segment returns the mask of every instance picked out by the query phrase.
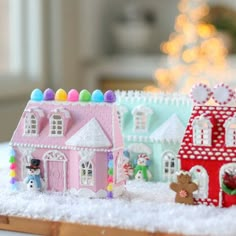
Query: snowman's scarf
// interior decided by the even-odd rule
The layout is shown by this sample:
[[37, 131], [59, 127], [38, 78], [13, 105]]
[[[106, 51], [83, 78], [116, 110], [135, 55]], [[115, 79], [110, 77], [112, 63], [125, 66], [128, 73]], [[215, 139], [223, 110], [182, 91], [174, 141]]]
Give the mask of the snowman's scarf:
[[147, 173], [148, 167], [146, 166], [137, 165], [135, 168], [135, 176], [139, 170], [140, 172], [141, 170], [143, 178], [147, 181], [148, 181], [148, 178]]
[[41, 188], [41, 186], [40, 175], [28, 175], [27, 178], [26, 183], [29, 183], [30, 180], [33, 180], [36, 184], [37, 188]]

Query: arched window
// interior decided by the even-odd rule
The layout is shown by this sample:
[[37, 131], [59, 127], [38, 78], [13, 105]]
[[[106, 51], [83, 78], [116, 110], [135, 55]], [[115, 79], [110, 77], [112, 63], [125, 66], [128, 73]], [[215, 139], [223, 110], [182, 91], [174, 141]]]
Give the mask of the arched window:
[[27, 113], [24, 120], [24, 135], [33, 136], [37, 136], [38, 134], [38, 121], [36, 117], [33, 113]]
[[82, 162], [80, 166], [80, 181], [81, 185], [92, 186], [93, 186], [94, 179], [93, 176], [94, 175], [93, 170], [93, 165], [91, 161], [84, 161], [86, 162]]
[[233, 116], [235, 117], [231, 117], [227, 119], [224, 125], [225, 129], [225, 142], [227, 147], [235, 147], [236, 145], [236, 115]]
[[177, 161], [176, 157], [174, 153], [170, 151], [165, 151], [167, 152], [164, 152], [162, 157], [163, 163], [163, 180], [168, 182], [173, 181], [175, 174], [175, 173], [177, 169]]
[[194, 198], [199, 199], [204, 199], [208, 198], [208, 191], [209, 177], [207, 172], [205, 168], [199, 165], [198, 165], [191, 168], [190, 173], [192, 177], [192, 181], [196, 183], [198, 186], [198, 190], [197, 190], [193, 193], [194, 197]]
[[148, 126], [150, 118], [150, 116], [153, 112], [150, 108], [143, 106], [139, 106], [135, 108], [134, 108], [132, 112], [133, 116], [134, 124], [134, 131], [139, 132], [147, 131], [148, 130]]
[[193, 122], [192, 124], [193, 130], [193, 144], [197, 146], [211, 146], [212, 134], [212, 124], [209, 119], [203, 115], [199, 116], [201, 117], [196, 117]]
[[50, 118], [50, 135], [53, 136], [63, 136], [64, 132], [63, 134], [63, 119], [60, 115], [56, 114], [53, 114]]

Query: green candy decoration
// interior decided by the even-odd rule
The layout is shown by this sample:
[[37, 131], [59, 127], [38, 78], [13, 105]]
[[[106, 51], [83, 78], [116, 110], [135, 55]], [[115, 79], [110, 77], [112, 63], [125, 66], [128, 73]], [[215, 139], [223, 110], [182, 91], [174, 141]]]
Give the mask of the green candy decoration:
[[113, 176], [113, 169], [108, 169], [108, 174], [109, 176]]
[[14, 156], [10, 156], [9, 162], [11, 163], [15, 163], [15, 157]]
[[81, 91], [79, 95], [79, 101], [86, 102], [92, 101], [91, 100], [91, 95], [89, 91], [85, 89]]

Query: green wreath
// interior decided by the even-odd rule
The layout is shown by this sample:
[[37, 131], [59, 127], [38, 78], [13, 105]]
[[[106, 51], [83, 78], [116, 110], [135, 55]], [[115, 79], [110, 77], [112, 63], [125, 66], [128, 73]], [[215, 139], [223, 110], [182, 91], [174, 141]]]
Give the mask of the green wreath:
[[226, 193], [230, 195], [236, 195], [236, 189], [231, 189], [227, 187], [223, 182], [222, 185], [222, 190]]

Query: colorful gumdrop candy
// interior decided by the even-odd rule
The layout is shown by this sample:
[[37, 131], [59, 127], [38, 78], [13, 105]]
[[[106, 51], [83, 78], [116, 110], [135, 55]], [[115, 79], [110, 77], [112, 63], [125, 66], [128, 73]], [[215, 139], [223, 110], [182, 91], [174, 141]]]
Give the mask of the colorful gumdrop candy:
[[79, 94], [77, 90], [73, 89], [71, 89], [68, 93], [68, 95], [67, 100], [70, 101], [78, 101], [79, 97]]
[[116, 101], [116, 97], [115, 93], [111, 90], [109, 90], [105, 92], [104, 97], [104, 101], [110, 103], [112, 103]]
[[89, 91], [85, 89], [81, 91], [79, 96], [79, 100], [85, 102], [91, 101], [91, 95]]
[[42, 101], [43, 99], [43, 94], [41, 90], [37, 88], [38, 89], [34, 89], [31, 94], [31, 100], [34, 101]]
[[62, 89], [58, 89], [55, 95], [55, 100], [58, 101], [66, 101], [67, 99], [67, 95], [66, 91]]
[[104, 96], [102, 92], [103, 91], [96, 89], [98, 90], [95, 90], [93, 91], [91, 100], [94, 102], [103, 102], [104, 100]]
[[55, 94], [53, 90], [49, 88], [48, 88], [44, 91], [43, 98], [45, 101], [53, 101], [55, 96]]

